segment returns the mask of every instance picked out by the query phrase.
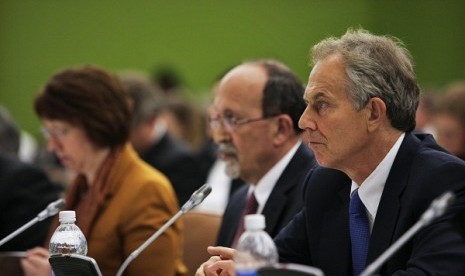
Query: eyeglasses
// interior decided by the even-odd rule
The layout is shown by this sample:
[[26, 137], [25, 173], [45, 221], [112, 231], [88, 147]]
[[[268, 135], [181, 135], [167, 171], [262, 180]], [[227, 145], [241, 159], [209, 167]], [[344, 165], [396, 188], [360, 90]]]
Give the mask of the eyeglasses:
[[215, 130], [219, 128], [220, 124], [226, 129], [229, 131], [231, 131], [235, 130], [238, 126], [247, 124], [258, 121], [270, 119], [279, 115], [271, 115], [273, 116], [269, 116], [257, 118], [251, 118], [237, 119], [236, 117], [232, 116], [219, 116], [214, 118], [210, 117], [208, 118], [208, 122], [210, 126], [211, 129]]
[[43, 137], [48, 139], [48, 138], [52, 137], [55, 138], [59, 138], [63, 137], [68, 134], [68, 133], [70, 129], [65, 127], [61, 128], [56, 128], [48, 129], [44, 127], [43, 126], [40, 130]]

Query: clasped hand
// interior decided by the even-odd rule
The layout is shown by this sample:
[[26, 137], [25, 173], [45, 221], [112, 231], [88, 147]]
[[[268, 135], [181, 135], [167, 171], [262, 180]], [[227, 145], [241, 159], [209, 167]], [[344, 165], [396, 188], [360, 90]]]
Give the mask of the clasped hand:
[[202, 264], [197, 270], [195, 276], [235, 276], [236, 274], [234, 268], [233, 256], [235, 252], [235, 250], [231, 248], [223, 247], [218, 246], [218, 247], [209, 246], [207, 249], [208, 253], [213, 256], [209, 260]]

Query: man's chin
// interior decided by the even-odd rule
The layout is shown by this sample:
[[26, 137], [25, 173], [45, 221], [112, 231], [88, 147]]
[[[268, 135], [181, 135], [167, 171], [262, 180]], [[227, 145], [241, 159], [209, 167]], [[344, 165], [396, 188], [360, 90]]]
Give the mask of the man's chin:
[[238, 164], [234, 162], [230, 162], [226, 161], [226, 175], [232, 179], [236, 179], [240, 177], [240, 168]]

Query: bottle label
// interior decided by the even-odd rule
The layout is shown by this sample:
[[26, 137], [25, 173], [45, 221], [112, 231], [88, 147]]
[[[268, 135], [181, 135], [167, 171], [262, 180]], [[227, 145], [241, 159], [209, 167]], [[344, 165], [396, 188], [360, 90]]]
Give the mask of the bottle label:
[[67, 254], [76, 253], [77, 250], [74, 245], [69, 244], [65, 243], [58, 243], [56, 246], [55, 250], [57, 250], [54, 252], [58, 252], [62, 254]]

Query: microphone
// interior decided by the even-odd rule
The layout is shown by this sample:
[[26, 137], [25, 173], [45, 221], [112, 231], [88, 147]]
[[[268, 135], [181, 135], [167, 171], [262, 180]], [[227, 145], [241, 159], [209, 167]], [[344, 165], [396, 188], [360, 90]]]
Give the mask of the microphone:
[[181, 208], [181, 212], [184, 214], [191, 210], [193, 208], [200, 204], [211, 192], [212, 190], [211, 186], [207, 184], [205, 184], [202, 186], [192, 194], [190, 198]]
[[210, 185], [206, 184], [202, 186], [192, 194], [190, 198], [172, 218], [168, 221], [150, 237], [139, 247], [130, 254], [123, 263], [117, 272], [116, 276], [121, 276], [122, 274], [129, 264], [132, 261], [147, 247], [154, 241], [163, 233], [181, 216], [188, 212], [192, 209], [198, 205], [211, 193], [212, 189]]
[[49, 217], [56, 215], [59, 211], [63, 209], [65, 205], [65, 203], [64, 199], [59, 199], [55, 201], [50, 203], [44, 210], [37, 215], [37, 218], [41, 221]]
[[429, 207], [422, 215], [417, 223], [416, 223], [406, 232], [393, 244], [361, 273], [360, 276], [368, 276], [372, 275], [399, 249], [412, 237], [422, 228], [430, 223], [435, 219], [443, 215], [446, 210], [455, 200], [455, 196], [452, 191], [447, 191], [437, 198], [431, 203]]
[[62, 209], [64, 208], [65, 202], [62, 198], [52, 202], [42, 211], [33, 219], [16, 230], [4, 238], [0, 241], [0, 246], [1, 246], [10, 240], [36, 223], [43, 220], [56, 214]]

